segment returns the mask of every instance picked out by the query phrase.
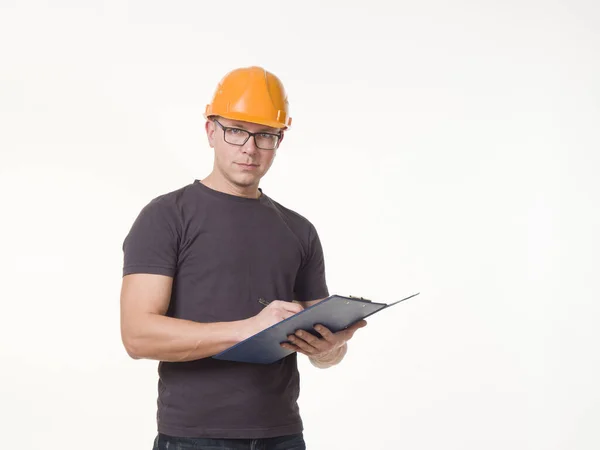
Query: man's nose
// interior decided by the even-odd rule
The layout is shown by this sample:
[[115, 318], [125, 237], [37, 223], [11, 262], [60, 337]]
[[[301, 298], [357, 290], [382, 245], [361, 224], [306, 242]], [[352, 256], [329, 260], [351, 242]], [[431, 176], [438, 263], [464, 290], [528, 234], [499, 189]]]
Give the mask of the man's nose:
[[255, 144], [254, 136], [250, 136], [248, 140], [246, 142], [242, 147], [242, 151], [245, 153], [250, 154], [255, 154], [258, 150]]

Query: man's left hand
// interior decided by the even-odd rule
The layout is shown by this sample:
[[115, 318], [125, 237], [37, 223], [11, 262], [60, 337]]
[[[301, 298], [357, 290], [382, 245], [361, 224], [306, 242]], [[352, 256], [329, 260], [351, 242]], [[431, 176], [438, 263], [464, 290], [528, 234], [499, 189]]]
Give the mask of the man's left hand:
[[367, 325], [366, 320], [361, 320], [344, 330], [334, 333], [324, 326], [319, 324], [313, 327], [321, 337], [317, 337], [312, 334], [302, 330], [298, 330], [295, 334], [288, 336], [289, 343], [282, 343], [281, 346], [289, 350], [295, 351], [316, 359], [325, 359], [341, 347], [352, 338], [356, 330]]

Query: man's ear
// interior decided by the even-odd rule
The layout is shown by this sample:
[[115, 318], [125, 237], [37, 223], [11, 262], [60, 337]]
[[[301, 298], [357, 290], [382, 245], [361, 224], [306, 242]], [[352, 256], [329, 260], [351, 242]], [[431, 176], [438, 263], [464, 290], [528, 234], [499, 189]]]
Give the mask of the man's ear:
[[278, 148], [279, 146], [283, 140], [285, 135], [285, 133], [283, 130], [280, 134], [280, 138], [278, 142]]
[[211, 148], [214, 148], [215, 137], [216, 127], [213, 121], [209, 119], [208, 119], [205, 124], [205, 128], [209, 144]]

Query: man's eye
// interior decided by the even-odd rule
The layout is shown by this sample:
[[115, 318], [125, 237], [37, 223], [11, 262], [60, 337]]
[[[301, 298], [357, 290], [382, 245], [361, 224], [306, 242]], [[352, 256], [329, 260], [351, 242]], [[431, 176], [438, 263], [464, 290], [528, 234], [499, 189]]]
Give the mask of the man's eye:
[[239, 134], [243, 133], [243, 130], [234, 128], [229, 129], [229, 131], [231, 134]]

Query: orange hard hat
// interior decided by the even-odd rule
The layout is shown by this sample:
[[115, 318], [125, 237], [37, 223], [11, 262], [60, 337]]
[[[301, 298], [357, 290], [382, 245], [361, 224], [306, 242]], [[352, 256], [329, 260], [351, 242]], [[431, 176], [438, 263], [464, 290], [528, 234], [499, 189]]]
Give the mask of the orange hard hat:
[[260, 67], [253, 66], [235, 69], [225, 75], [219, 83], [210, 104], [206, 105], [205, 118], [220, 116], [230, 119], [256, 123], [275, 128], [286, 129], [290, 127], [292, 120], [289, 116], [289, 107], [286, 93], [283, 85], [279, 78], [272, 73]]

